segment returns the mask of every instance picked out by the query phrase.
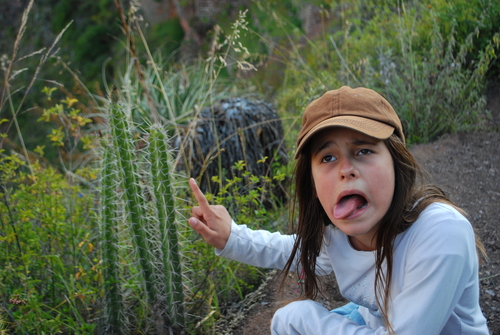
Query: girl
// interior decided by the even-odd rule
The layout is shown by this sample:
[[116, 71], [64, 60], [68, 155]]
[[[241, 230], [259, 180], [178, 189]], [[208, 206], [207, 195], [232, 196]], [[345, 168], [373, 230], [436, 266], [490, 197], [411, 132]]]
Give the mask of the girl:
[[[193, 207], [189, 223], [221, 256], [256, 266], [283, 269], [300, 273], [304, 283], [305, 300], [296, 301], [278, 310], [274, 315], [271, 326], [271, 334], [397, 334], [401, 335], [412, 334], [489, 334], [479, 303], [478, 257], [475, 246], [482, 250], [471, 225], [456, 206], [436, 186], [420, 185], [421, 171], [406, 146], [401, 122], [390, 104], [381, 96], [370, 89], [343, 87], [326, 93], [306, 108], [300, 133], [297, 141], [295, 181], [298, 206], [298, 223], [296, 235], [283, 235], [260, 230], [255, 232], [243, 225], [236, 225], [223, 206], [210, 206], [192, 178], [189, 183], [199, 206]], [[331, 312], [312, 300], [318, 295], [318, 276], [326, 274], [334, 271], [342, 295], [352, 303]]]

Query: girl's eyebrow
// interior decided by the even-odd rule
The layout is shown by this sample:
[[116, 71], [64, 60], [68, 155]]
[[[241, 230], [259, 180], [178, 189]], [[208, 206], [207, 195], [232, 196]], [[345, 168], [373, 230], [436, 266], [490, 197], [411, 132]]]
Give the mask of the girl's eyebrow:
[[[364, 139], [358, 138], [356, 138], [351, 141], [350, 140], [350, 145], [356, 146], [371, 145], [376, 145], [380, 140], [374, 138]], [[313, 155], [316, 155], [324, 149], [337, 144], [334, 141], [328, 140], [316, 149], [313, 153]]]
[[368, 139], [354, 139], [352, 142], [352, 144], [357, 146], [368, 145], [374, 145], [381, 140], [375, 139], [371, 139], [372, 138]]
[[319, 152], [328, 147], [334, 145], [334, 142], [332, 141], [327, 141], [324, 143], [315, 150], [316, 151], [312, 153], [315, 155], [317, 155]]

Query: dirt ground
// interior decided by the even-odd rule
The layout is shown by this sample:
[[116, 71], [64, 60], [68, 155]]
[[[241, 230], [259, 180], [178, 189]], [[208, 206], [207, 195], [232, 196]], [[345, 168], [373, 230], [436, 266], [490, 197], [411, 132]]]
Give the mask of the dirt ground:
[[[488, 108], [493, 112], [489, 131], [476, 133], [447, 135], [432, 143], [413, 147], [411, 151], [419, 163], [433, 176], [434, 182], [442, 187], [455, 203], [467, 211], [470, 221], [476, 229], [486, 248], [489, 258], [480, 268], [480, 300], [483, 313], [487, 319], [491, 335], [500, 335], [500, 173], [500, 85], [492, 85], [488, 90]], [[238, 335], [270, 334], [269, 327], [271, 318], [276, 310], [288, 302], [298, 297], [296, 276], [289, 275], [283, 292], [279, 292], [280, 281], [276, 280], [277, 272], [271, 271], [259, 289], [248, 295], [245, 301], [234, 308], [234, 315], [220, 323], [218, 333]], [[345, 301], [340, 294], [332, 275], [324, 279], [324, 296], [317, 300], [330, 309], [343, 305]]]

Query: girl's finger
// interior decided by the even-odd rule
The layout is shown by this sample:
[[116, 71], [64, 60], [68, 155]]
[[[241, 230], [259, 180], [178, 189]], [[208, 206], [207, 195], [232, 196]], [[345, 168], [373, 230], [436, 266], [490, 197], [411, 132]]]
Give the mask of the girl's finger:
[[223, 249], [227, 241], [228, 237], [221, 238], [218, 233], [211, 229], [201, 221], [193, 217], [188, 220], [190, 225], [197, 233], [201, 235], [206, 242], [215, 247], [219, 249]]
[[208, 226], [198, 219], [197, 219], [193, 217], [188, 220], [188, 221], [191, 227], [201, 235], [205, 240], [209, 240], [210, 238], [214, 233], [215, 232], [208, 227]]
[[194, 178], [190, 178], [189, 182], [190, 186], [195, 198], [199, 205], [199, 206], [204, 214], [210, 211], [210, 206], [207, 199], [206, 198], [203, 193], [198, 186]]
[[198, 206], [196, 206], [192, 208], [191, 212], [192, 216], [200, 220], [204, 219], [203, 218], [203, 213], [200, 207]]

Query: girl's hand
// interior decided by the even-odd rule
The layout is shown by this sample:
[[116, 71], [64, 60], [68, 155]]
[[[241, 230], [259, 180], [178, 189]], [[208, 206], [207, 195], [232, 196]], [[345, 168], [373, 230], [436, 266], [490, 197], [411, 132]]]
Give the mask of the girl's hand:
[[195, 198], [199, 205], [192, 208], [192, 216], [188, 221], [191, 227], [203, 237], [207, 243], [218, 249], [223, 249], [225, 246], [230, 234], [232, 219], [226, 208], [220, 205], [210, 205], [194, 179], [190, 178], [189, 183]]

